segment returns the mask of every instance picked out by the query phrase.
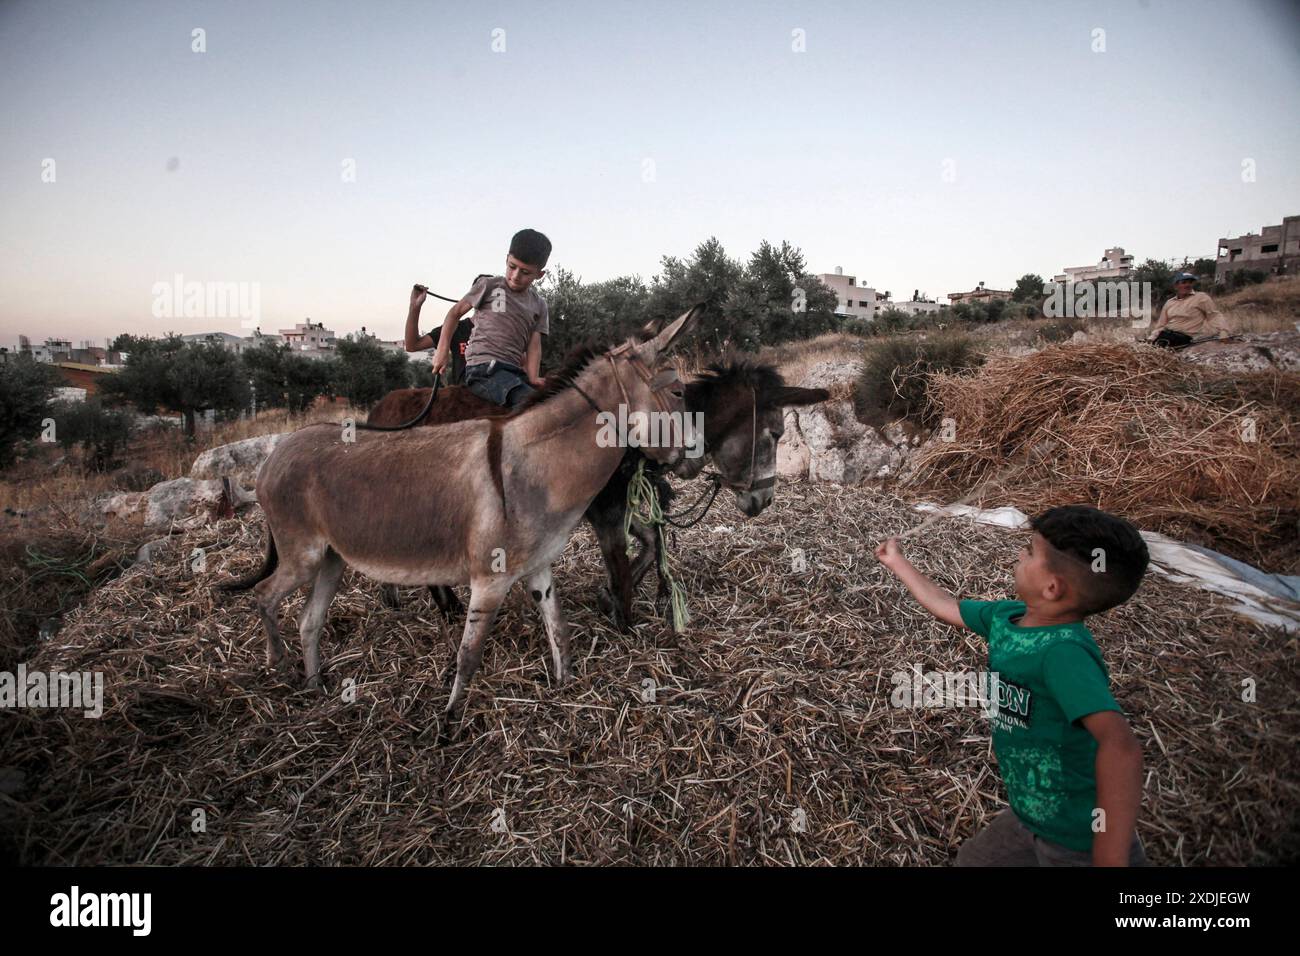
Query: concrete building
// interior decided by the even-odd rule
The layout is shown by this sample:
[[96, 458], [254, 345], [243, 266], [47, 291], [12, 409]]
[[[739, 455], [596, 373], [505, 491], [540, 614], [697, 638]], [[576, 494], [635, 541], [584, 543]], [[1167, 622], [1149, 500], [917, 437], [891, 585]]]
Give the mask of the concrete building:
[[39, 346], [32, 346], [27, 336], [19, 335], [19, 349], [12, 355], [29, 354], [33, 360], [47, 364], [55, 364], [67, 362], [85, 366], [118, 365], [122, 360], [122, 354], [106, 348], [92, 345], [87, 341], [83, 341], [79, 347], [73, 347], [71, 341], [54, 338], [47, 338], [44, 344]]
[[1098, 263], [1091, 265], [1065, 268], [1063, 273], [1054, 277], [1054, 282], [1068, 284], [1082, 282], [1103, 280], [1116, 281], [1127, 280], [1134, 268], [1132, 255], [1126, 254], [1122, 246], [1105, 249], [1102, 259]]
[[81, 347], [72, 349], [70, 353], [70, 361], [81, 364], [90, 365], [104, 365], [107, 359], [108, 349], [90, 345], [84, 341]]
[[1010, 291], [986, 289], [982, 280], [976, 288], [968, 292], [950, 293], [948, 297], [952, 306], [964, 302], [985, 302], [995, 299], [1010, 300], [1012, 295]]
[[368, 332], [365, 326], [362, 326], [357, 336], [359, 338], [368, 338], [374, 342], [386, 351], [406, 353], [404, 342], [400, 340], [382, 340], [373, 334]]
[[190, 334], [179, 336], [184, 343], [199, 343], [210, 342], [220, 345], [233, 352], [240, 353], [246, 347], [247, 343], [243, 337], [224, 332], [207, 332]]
[[50, 364], [71, 360], [72, 346], [71, 341], [52, 338], [47, 338], [42, 346], [29, 346], [25, 336], [20, 336], [20, 350], [29, 351], [35, 361]]
[[1283, 217], [1282, 224], [1264, 227], [1259, 235], [1250, 233], [1234, 238], [1222, 238], [1218, 239], [1215, 277], [1217, 281], [1223, 281], [1229, 273], [1243, 269], [1264, 271], [1273, 274], [1293, 274], [1300, 270], [1300, 215]]
[[279, 334], [293, 351], [311, 351], [332, 350], [336, 343], [336, 337], [333, 331], [325, 329], [322, 323], [313, 323], [309, 318], [303, 323], [298, 323], [291, 329], [281, 329]]
[[244, 341], [247, 347], [257, 347], [265, 343], [269, 343], [277, 345], [284, 344], [284, 339], [281, 335], [264, 333], [257, 327], [252, 334], [244, 337]]
[[894, 309], [904, 312], [912, 316], [923, 314], [936, 314], [945, 306], [935, 301], [927, 300], [914, 300], [897, 302], [887, 301], [880, 304], [881, 310]]
[[887, 295], [881, 296], [872, 288], [863, 284], [859, 285], [855, 276], [844, 276], [842, 268], [837, 266], [834, 273], [821, 274], [817, 277], [837, 294], [836, 314], [870, 320], [874, 315], [878, 303], [887, 299]]

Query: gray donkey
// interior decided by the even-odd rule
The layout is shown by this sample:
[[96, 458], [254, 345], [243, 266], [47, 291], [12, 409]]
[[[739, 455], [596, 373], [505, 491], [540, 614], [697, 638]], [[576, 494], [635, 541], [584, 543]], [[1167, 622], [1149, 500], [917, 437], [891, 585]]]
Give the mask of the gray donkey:
[[[353, 441], [335, 424], [308, 425], [282, 440], [262, 466], [256, 490], [270, 532], [264, 568], [251, 578], [220, 585], [229, 592], [254, 588], [265, 631], [268, 664], [282, 667], [285, 649], [277, 625], [277, 611], [284, 598], [304, 584], [315, 582], [298, 620], [308, 686], [320, 686], [319, 639], [329, 605], [347, 565], [378, 581], [400, 585], [469, 584], [470, 602], [447, 713], [450, 720], [459, 716], [468, 684], [481, 661], [484, 640], [512, 584], [523, 579], [541, 612], [559, 684], [572, 677], [567, 627], [552, 583], [551, 566], [589, 505], [622, 461], [627, 447], [610, 444], [599, 419], [617, 418], [621, 403], [629, 419], [638, 413], [658, 422], [666, 412], [683, 425], [682, 387], [672, 372], [654, 374], [666, 350], [687, 331], [701, 311], [697, 306], [641, 345], [632, 340], [608, 352], [588, 354], [516, 415], [394, 432], [357, 432]], [[685, 457], [682, 445], [642, 448], [650, 459], [673, 466]]]

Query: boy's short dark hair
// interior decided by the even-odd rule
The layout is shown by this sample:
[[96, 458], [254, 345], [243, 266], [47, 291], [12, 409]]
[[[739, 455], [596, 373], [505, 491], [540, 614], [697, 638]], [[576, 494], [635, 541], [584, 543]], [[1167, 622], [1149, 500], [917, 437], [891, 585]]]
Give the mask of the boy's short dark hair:
[[1069, 580], [1079, 594], [1078, 612], [1083, 616], [1100, 613], [1125, 602], [1136, 592], [1149, 563], [1149, 551], [1138, 530], [1128, 521], [1088, 506], [1072, 505], [1052, 508], [1032, 519], [1031, 525], [1051, 546], [1047, 559], [1048, 566]]
[[516, 233], [512, 238], [509, 250], [509, 254], [521, 262], [539, 268], [544, 268], [549, 258], [552, 248], [552, 244], [544, 234], [532, 229], [523, 229]]

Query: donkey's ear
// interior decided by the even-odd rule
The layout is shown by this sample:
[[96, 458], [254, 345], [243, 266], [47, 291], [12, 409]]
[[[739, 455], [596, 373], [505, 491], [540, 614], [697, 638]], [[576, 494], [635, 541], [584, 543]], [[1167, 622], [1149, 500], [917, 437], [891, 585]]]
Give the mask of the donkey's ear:
[[703, 304], [697, 304], [687, 311], [657, 334], [649, 344], [654, 348], [657, 355], [662, 354], [691, 332], [705, 309]]
[[661, 323], [655, 319], [651, 319], [642, 326], [640, 330], [633, 334], [632, 338], [638, 344], [643, 344], [653, 339], [659, 332]]
[[774, 390], [771, 400], [773, 404], [784, 407], [799, 406], [815, 404], [828, 400], [830, 396], [829, 390], [822, 388], [807, 388], [788, 386], [782, 386]]

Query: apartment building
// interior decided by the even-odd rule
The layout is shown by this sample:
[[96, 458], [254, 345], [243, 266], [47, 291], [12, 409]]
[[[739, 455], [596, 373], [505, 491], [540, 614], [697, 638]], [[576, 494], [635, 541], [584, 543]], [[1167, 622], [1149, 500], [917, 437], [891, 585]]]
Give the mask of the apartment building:
[[1113, 247], [1105, 250], [1100, 262], [1090, 265], [1071, 267], [1066, 267], [1061, 274], [1054, 277], [1054, 282], [1068, 284], [1093, 281], [1126, 281], [1134, 269], [1133, 256], [1126, 253], [1123, 247]]
[[878, 303], [882, 303], [888, 297], [879, 295], [875, 290], [864, 283], [859, 284], [855, 276], [845, 275], [842, 268], [837, 266], [834, 273], [821, 274], [817, 277], [829, 287], [835, 291], [837, 298], [836, 314], [870, 320], [874, 316]]
[[1294, 274], [1300, 270], [1300, 215], [1283, 217], [1281, 224], [1263, 227], [1260, 234], [1249, 233], [1233, 238], [1218, 239], [1215, 278], [1222, 282], [1229, 273], [1242, 269], [1257, 270], [1274, 274]]

